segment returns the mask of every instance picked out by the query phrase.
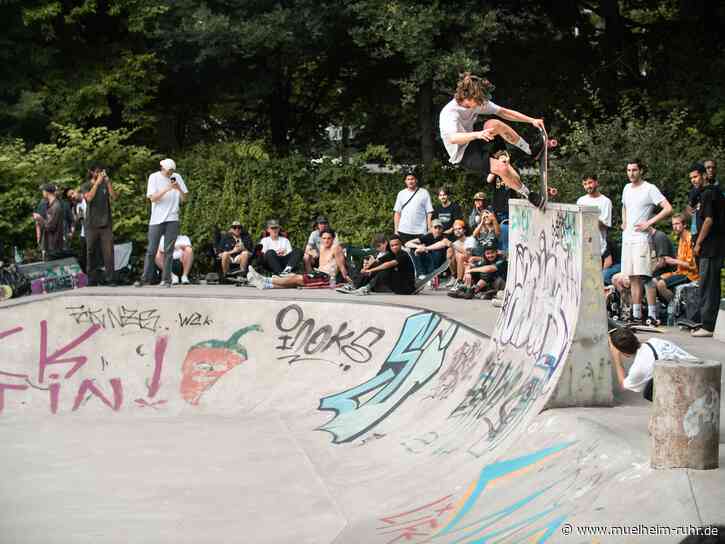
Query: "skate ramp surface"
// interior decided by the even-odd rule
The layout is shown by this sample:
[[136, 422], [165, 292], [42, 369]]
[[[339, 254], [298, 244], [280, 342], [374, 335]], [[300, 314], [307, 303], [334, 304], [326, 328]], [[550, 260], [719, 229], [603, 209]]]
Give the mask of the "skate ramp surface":
[[0, 487], [2, 542], [32, 543], [139, 542], [559, 542], [562, 526], [590, 511], [605, 483], [631, 469], [631, 446], [580, 415], [538, 415], [545, 406], [605, 405], [611, 402], [611, 373], [606, 355], [604, 308], [591, 291], [601, 286], [600, 274], [589, 277], [598, 256], [595, 215], [571, 206], [553, 206], [544, 214], [523, 203], [512, 204], [509, 277], [502, 311], [478, 302], [497, 322], [491, 337], [450, 316], [421, 307], [387, 305], [331, 294], [324, 300], [274, 298], [274, 291], [231, 290], [228, 297], [184, 297], [181, 289], [161, 298], [149, 290], [119, 290], [117, 295], [94, 294], [91, 288], [0, 308], [0, 428], [6, 474]]

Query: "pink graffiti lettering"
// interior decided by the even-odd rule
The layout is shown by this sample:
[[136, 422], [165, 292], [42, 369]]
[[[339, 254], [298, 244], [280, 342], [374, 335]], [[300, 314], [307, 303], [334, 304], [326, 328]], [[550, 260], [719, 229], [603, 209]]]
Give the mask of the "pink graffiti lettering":
[[23, 326], [19, 326], [5, 331], [0, 332], [0, 339], [4, 338], [7, 336], [14, 334], [23, 330]]
[[94, 383], [92, 379], [86, 379], [81, 383], [71, 411], [77, 411], [84, 399], [87, 392], [97, 397], [110, 408], [115, 411], [119, 410], [123, 401], [123, 390], [120, 378], [112, 378], [110, 382], [113, 392], [113, 404]]
[[74, 366], [65, 374], [64, 378], [68, 379], [87, 362], [87, 357], [82, 355], [75, 357], [70, 357], [63, 359], [61, 357], [84, 342], [101, 329], [101, 325], [92, 325], [87, 330], [74, 340], [63, 347], [58, 349], [49, 356], [47, 352], [48, 348], [48, 331], [47, 320], [40, 321], [41, 331], [39, 361], [39, 370], [38, 379], [39, 383], [44, 383], [45, 371], [48, 366], [56, 364], [65, 364], [74, 363]]

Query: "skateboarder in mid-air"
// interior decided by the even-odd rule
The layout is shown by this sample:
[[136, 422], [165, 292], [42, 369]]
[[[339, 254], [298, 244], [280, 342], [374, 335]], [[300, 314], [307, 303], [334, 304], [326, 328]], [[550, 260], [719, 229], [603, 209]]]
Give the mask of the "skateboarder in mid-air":
[[[494, 157], [494, 153], [505, 148], [505, 142], [512, 144], [531, 156], [532, 160], [538, 160], [544, 150], [544, 138], [537, 139], [532, 149], [522, 137], [507, 124], [497, 119], [490, 119], [485, 122], [481, 131], [474, 131], [473, 127], [479, 115], [494, 115], [506, 120], [530, 123], [545, 134], [544, 120], [530, 117], [517, 111], [501, 107], [490, 100], [493, 86], [489, 81], [466, 72], [460, 78], [453, 99], [441, 110], [439, 122], [442, 140], [453, 164], [460, 164], [468, 170], [481, 174], [484, 179], [490, 174], [498, 175], [505, 185], [526, 197], [534, 205], [539, 207], [546, 201], [540, 194], [529, 190], [522, 182], [518, 174], [511, 165]], [[548, 140], [549, 147], [553, 147], [556, 141]], [[556, 190], [552, 188], [549, 194], [555, 194]]]

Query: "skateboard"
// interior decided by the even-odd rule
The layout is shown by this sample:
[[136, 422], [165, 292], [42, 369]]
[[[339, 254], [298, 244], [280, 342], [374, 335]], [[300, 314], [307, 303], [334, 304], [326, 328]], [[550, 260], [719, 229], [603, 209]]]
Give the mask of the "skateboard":
[[549, 142], [547, 133], [545, 129], [540, 129], [540, 136], [543, 141], [543, 145], [539, 160], [540, 185], [539, 188], [541, 199], [541, 203], [538, 207], [543, 210], [548, 202], [548, 154]]
[[425, 287], [427, 283], [437, 277], [448, 269], [449, 264], [446, 259], [440, 266], [422, 278], [416, 280], [416, 288], [413, 294], [419, 294]]
[[631, 323], [626, 323], [612, 319], [608, 320], [611, 329], [612, 325], [623, 328], [627, 328], [632, 330], [636, 332], [644, 332], [663, 333], [666, 331], [661, 327], [641, 324]]

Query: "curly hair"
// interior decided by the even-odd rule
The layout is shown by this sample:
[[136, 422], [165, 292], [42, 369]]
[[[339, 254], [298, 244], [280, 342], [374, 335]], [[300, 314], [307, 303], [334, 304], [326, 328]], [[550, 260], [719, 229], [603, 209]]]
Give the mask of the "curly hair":
[[473, 99], [477, 104], [482, 104], [486, 101], [491, 99], [494, 87], [492, 83], [486, 79], [473, 75], [469, 72], [464, 72], [460, 77], [456, 88], [455, 97], [456, 101], [460, 102], [467, 99]]

